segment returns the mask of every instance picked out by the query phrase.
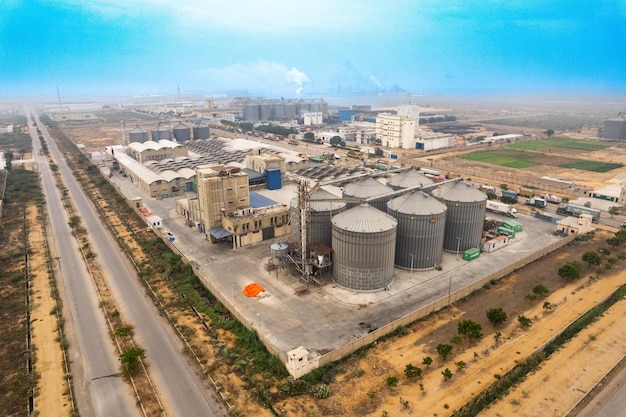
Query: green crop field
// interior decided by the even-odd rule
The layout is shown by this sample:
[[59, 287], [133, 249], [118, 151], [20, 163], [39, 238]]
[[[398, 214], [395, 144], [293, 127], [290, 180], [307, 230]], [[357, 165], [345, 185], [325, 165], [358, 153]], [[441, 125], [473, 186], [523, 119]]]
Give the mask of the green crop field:
[[460, 156], [460, 158], [468, 160], [513, 168], [525, 168], [538, 165], [541, 163], [534, 161], [541, 158], [541, 154], [538, 155], [533, 153], [525, 152], [521, 150], [507, 149], [497, 149], [499, 150], [477, 152], [470, 154]]
[[559, 167], [566, 168], [583, 170], [595, 172], [606, 172], [610, 171], [614, 169], [623, 167], [625, 165], [618, 163], [608, 163], [592, 161], [584, 161], [580, 160], [575, 162], [559, 165]]
[[572, 139], [566, 138], [555, 137], [551, 138], [547, 138], [531, 141], [520, 142], [508, 145], [509, 147], [517, 149], [528, 150], [539, 150], [547, 148], [560, 149], [570, 149], [586, 151], [594, 151], [604, 149], [613, 146], [613, 145], [606, 143]]

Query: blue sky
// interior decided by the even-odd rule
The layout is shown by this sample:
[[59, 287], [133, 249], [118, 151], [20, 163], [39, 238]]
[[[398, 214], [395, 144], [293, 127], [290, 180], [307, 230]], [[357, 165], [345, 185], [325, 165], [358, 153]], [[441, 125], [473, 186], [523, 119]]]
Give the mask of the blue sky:
[[487, 94], [504, 93], [517, 94], [551, 93], [626, 94], [626, 0], [555, 0], [449, 0], [442, 2], [431, 0], [317, 0], [313, 2], [278, 0], [174, 0], [0, 0], [0, 97], [40, 94], [55, 96], [57, 87], [66, 96], [163, 94], [190, 93], [238, 93], [277, 97], [403, 91], [408, 93]]

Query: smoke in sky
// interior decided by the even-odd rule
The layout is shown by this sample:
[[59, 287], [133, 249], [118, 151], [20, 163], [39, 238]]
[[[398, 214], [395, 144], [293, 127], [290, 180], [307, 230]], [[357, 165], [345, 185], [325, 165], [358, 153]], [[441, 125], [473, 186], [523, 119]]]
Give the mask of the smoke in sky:
[[309, 79], [306, 74], [294, 67], [292, 67], [285, 75], [285, 80], [291, 85], [296, 85], [296, 93], [297, 97], [300, 97], [302, 91], [305, 83], [309, 82]]

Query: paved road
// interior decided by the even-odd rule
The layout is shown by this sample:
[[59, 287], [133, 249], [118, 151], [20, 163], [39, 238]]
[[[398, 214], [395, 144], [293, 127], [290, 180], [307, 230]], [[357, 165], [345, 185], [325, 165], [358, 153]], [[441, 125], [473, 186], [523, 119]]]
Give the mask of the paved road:
[[626, 368], [624, 368], [609, 382], [606, 384], [602, 390], [586, 407], [576, 414], [577, 417], [614, 417], [626, 415]]
[[146, 350], [151, 376], [160, 394], [169, 415], [190, 417], [201, 416], [226, 415], [226, 410], [216, 398], [215, 392], [204, 384], [200, 377], [195, 374], [195, 367], [188, 364], [187, 359], [182, 352], [183, 346], [166, 321], [161, 318], [158, 311], [146, 296], [144, 287], [140, 283], [134, 268], [120, 249], [117, 243], [100, 220], [92, 204], [86, 197], [59, 154], [55, 144], [44, 129], [40, 127], [44, 136], [57, 160], [70, 194], [80, 214], [82, 222], [89, 234], [91, 242], [116, 302], [125, 320], [134, 326], [135, 340]]
[[[51, 223], [51, 230], [59, 257], [62, 285], [59, 286], [64, 297], [68, 330], [74, 330], [70, 349], [77, 404], [81, 416], [139, 416], [138, 410], [128, 385], [120, 378], [118, 357], [108, 333], [108, 328], [99, 308], [99, 303], [92, 281], [80, 254], [79, 249], [68, 225], [68, 218], [45, 157], [39, 155], [40, 143], [35, 128], [31, 128], [35, 157], [42, 175], [43, 190]], [[43, 130], [38, 120], [37, 125]]]

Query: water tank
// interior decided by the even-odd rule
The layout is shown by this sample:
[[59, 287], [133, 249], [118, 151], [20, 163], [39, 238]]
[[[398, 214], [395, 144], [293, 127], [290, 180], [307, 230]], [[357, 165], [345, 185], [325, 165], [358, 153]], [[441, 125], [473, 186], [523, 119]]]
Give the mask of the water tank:
[[394, 217], [398, 222], [398, 227], [396, 243], [395, 263], [397, 267], [409, 269], [431, 269], [441, 263], [446, 219], [447, 206], [426, 193], [419, 191], [413, 191], [402, 195], [391, 200], [387, 203], [387, 213]]
[[161, 126], [159, 124], [159, 126], [151, 130], [151, 133], [152, 141], [157, 142], [164, 139], [169, 140], [170, 138], [170, 131], [167, 127]]
[[283, 242], [278, 242], [270, 245], [271, 257], [273, 258], [277, 258], [281, 259], [286, 257], [288, 249], [288, 244]]
[[468, 183], [459, 181], [452, 183], [448, 183], [433, 191], [433, 196], [440, 198], [447, 207], [446, 223], [443, 248], [447, 251], [455, 252], [459, 251], [461, 252], [470, 248], [479, 248], [481, 241], [486, 209], [485, 204], [488, 196], [473, 187]]
[[281, 172], [279, 168], [275, 168], [271, 169], [266, 169], [265, 171], [267, 190], [276, 190], [282, 188], [282, 181]]
[[337, 285], [356, 291], [365, 292], [371, 292], [381, 290], [390, 286], [393, 281], [395, 245], [398, 221], [391, 216], [367, 204], [362, 204], [335, 215], [332, 220], [333, 277]]
[[198, 122], [197, 124], [193, 126], [192, 130], [193, 132], [193, 136], [194, 140], [200, 140], [209, 139], [210, 135], [209, 129], [208, 125], [205, 124], [201, 122]]
[[134, 142], [145, 143], [148, 139], [148, 132], [141, 128], [142, 127], [137, 126], [137, 127], [129, 131], [129, 140], [131, 143]]
[[190, 130], [188, 126], [185, 126], [181, 121], [178, 125], [173, 128], [173, 133], [174, 139], [178, 141], [178, 142], [182, 142], [190, 140], [191, 136], [190, 135]]
[[311, 195], [309, 204], [310, 210], [310, 243], [320, 242], [324, 243], [327, 247], [332, 247], [332, 227], [331, 220], [332, 216], [342, 212], [346, 209], [346, 204], [343, 200], [331, 193], [325, 190], [320, 188]]
[[[384, 212], [386, 212], [386, 204], [389, 199], [384, 197], [388, 195], [394, 191], [389, 188], [378, 181], [372, 178], [367, 178], [365, 180], [349, 184], [344, 187], [343, 193], [343, 197], [347, 199], [354, 198], [364, 200], [373, 197], [381, 197], [368, 203], [373, 207], [375, 207]], [[348, 201], [348, 208], [354, 207], [360, 204], [360, 202], [352, 202]]]
[[427, 177], [418, 171], [413, 169], [406, 171], [402, 172], [390, 178], [387, 183], [387, 186], [394, 190], [397, 190], [409, 188], [417, 186], [424, 186], [433, 184], [435, 182], [433, 180]]

